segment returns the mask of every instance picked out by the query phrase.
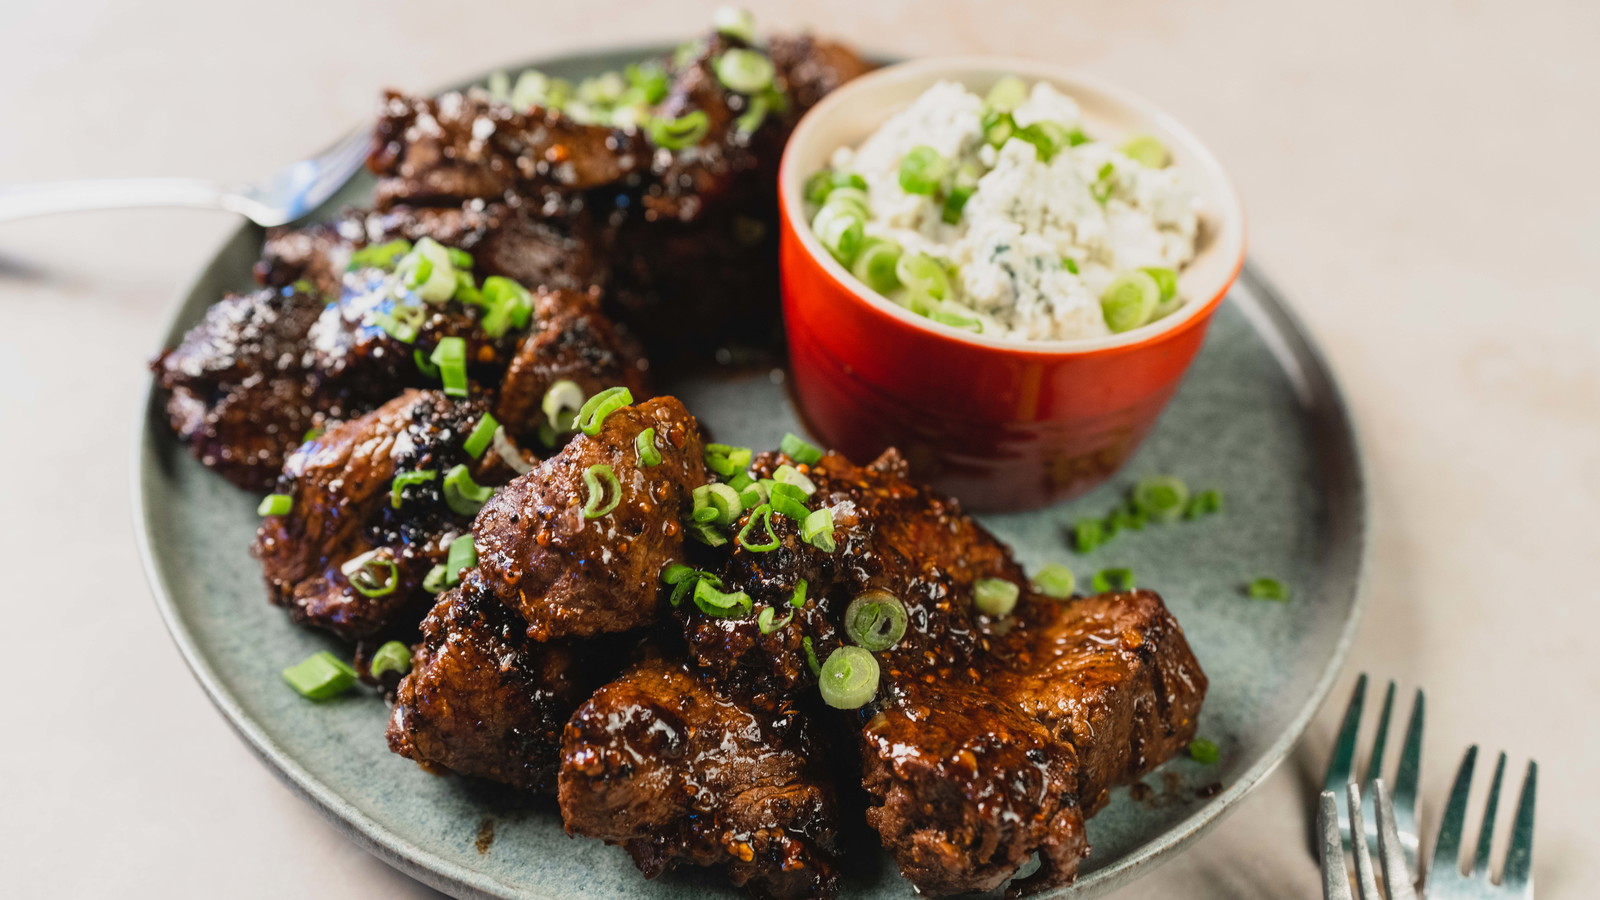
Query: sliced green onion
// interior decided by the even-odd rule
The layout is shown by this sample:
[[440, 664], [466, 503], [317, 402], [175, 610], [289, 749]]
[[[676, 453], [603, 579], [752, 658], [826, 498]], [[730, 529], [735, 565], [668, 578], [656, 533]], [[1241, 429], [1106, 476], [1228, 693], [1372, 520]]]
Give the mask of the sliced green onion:
[[1177, 275], [1175, 271], [1169, 268], [1155, 267], [1147, 267], [1139, 270], [1151, 277], [1157, 284], [1159, 288], [1159, 301], [1165, 302], [1175, 297], [1177, 289]]
[[477, 485], [466, 464], [458, 464], [445, 473], [443, 483], [443, 492], [448, 506], [456, 514], [466, 516], [475, 515], [494, 494], [493, 488]]
[[470, 273], [457, 270], [456, 275], [456, 285], [453, 298], [464, 304], [482, 305], [483, 301], [482, 293], [476, 286]]
[[1070, 130], [1060, 123], [1051, 121], [1037, 121], [1016, 130], [1014, 137], [1031, 144], [1035, 147], [1038, 159], [1047, 164], [1062, 149], [1070, 144]]
[[1078, 521], [1073, 528], [1073, 536], [1076, 552], [1083, 554], [1091, 552], [1099, 546], [1106, 542], [1108, 538], [1105, 525], [1102, 521], [1093, 519], [1087, 519]]
[[965, 205], [977, 189], [980, 173], [971, 163], [962, 166], [957, 172], [946, 195], [941, 214], [941, 219], [944, 223], [953, 225], [959, 223]]
[[1214, 765], [1220, 760], [1220, 752], [1218, 747], [1213, 741], [1202, 738], [1196, 738], [1189, 743], [1187, 750], [1189, 755], [1194, 761], [1207, 765]]
[[1125, 332], [1148, 323], [1160, 298], [1160, 286], [1151, 276], [1142, 271], [1132, 271], [1120, 275], [1109, 284], [1101, 296], [1101, 307], [1107, 326], [1115, 333]]
[[777, 630], [787, 626], [793, 619], [795, 613], [790, 609], [782, 620], [775, 620], [775, 609], [771, 607], [764, 607], [758, 615], [757, 620], [759, 629], [762, 634], [771, 634]]
[[1278, 601], [1287, 601], [1289, 597], [1289, 590], [1286, 585], [1275, 579], [1262, 577], [1252, 580], [1248, 586], [1249, 596], [1254, 599]]
[[402, 506], [404, 489], [409, 486], [431, 482], [439, 475], [435, 470], [423, 469], [396, 473], [393, 478], [390, 491], [391, 508], [398, 509]]
[[450, 263], [455, 269], [469, 269], [473, 267], [474, 263], [474, 259], [471, 254], [458, 248], [451, 247], [447, 249], [447, 256]]
[[450, 254], [444, 246], [431, 238], [424, 237], [418, 241], [410, 253], [399, 260], [395, 270], [417, 297], [428, 303], [436, 304], [446, 302], [454, 295], [457, 285], [455, 270], [450, 260]]
[[372, 550], [351, 559], [341, 566], [341, 572], [345, 575], [350, 586], [363, 595], [369, 597], [385, 596], [395, 591], [399, 582], [399, 573], [397, 563], [382, 554], [382, 550]]
[[611, 466], [604, 464], [590, 465], [584, 472], [582, 478], [586, 494], [582, 512], [585, 519], [597, 518], [612, 512], [621, 502], [621, 485]]
[[257, 509], [258, 515], [263, 516], [276, 516], [289, 514], [293, 507], [293, 496], [288, 494], [275, 493], [266, 495], [260, 502]]
[[397, 239], [382, 244], [363, 247], [354, 251], [351, 255], [348, 268], [352, 270], [365, 267], [390, 269], [395, 265], [396, 261], [413, 249], [411, 242], [404, 239]]
[[822, 665], [818, 674], [819, 690], [825, 703], [832, 707], [842, 709], [857, 709], [876, 697], [880, 678], [879, 664], [870, 652], [860, 647], [845, 646], [835, 650]]
[[786, 433], [779, 446], [780, 452], [801, 464], [811, 465], [821, 461], [824, 451], [792, 433]]
[[1012, 112], [1027, 99], [1028, 91], [1026, 83], [1016, 76], [1005, 76], [996, 81], [985, 96], [984, 102], [990, 108], [1004, 112]]
[[464, 443], [464, 450], [470, 457], [475, 459], [480, 458], [491, 443], [495, 432], [500, 425], [492, 415], [486, 412], [473, 429]]
[[419, 372], [427, 378], [436, 380], [440, 378], [441, 374], [439, 368], [431, 363], [420, 348], [413, 349], [413, 360]]
[[1157, 169], [1166, 167], [1169, 162], [1169, 155], [1164, 145], [1155, 137], [1147, 135], [1139, 135], [1131, 138], [1121, 146], [1120, 150], [1125, 155], [1144, 166]]
[[751, 134], [757, 131], [764, 122], [772, 107], [772, 101], [769, 93], [762, 93], [748, 98], [748, 107], [735, 121], [735, 131], [740, 134]]
[[1014, 609], [1020, 594], [1020, 588], [1013, 582], [997, 578], [984, 578], [977, 581], [974, 586], [974, 604], [980, 613], [993, 618], [1003, 618], [1009, 615]]
[[701, 579], [709, 580], [716, 587], [721, 587], [723, 581], [715, 575], [683, 564], [674, 563], [666, 567], [661, 576], [663, 583], [673, 587], [670, 597], [671, 606], [677, 607], [686, 595], [694, 589], [696, 582]]
[[1223, 509], [1223, 496], [1218, 490], [1208, 489], [1196, 493], [1191, 500], [1185, 514], [1185, 518], [1193, 520], [1203, 516], [1218, 513]]
[[1183, 298], [1177, 296], [1173, 296], [1157, 304], [1151, 315], [1151, 322], [1163, 319], [1174, 313], [1183, 306]]
[[634, 442], [638, 464], [642, 467], [652, 467], [661, 463], [662, 458], [655, 442], [656, 433], [652, 426], [643, 430], [637, 435]]
[[406, 278], [406, 285], [411, 288], [418, 288], [427, 283], [432, 276], [434, 265], [431, 259], [425, 256], [418, 256]]
[[808, 587], [808, 583], [806, 579], [800, 579], [793, 590], [788, 601], [789, 605], [794, 608], [800, 608], [804, 607], [806, 600]]
[[316, 440], [325, 434], [325, 429], [320, 427], [313, 427], [305, 432], [301, 440], [302, 443], [309, 443]]
[[747, 471], [738, 471], [726, 479], [727, 485], [737, 491], [743, 492], [747, 488], [755, 483], [755, 479], [751, 477]]
[[468, 395], [468, 382], [466, 364], [466, 343], [464, 338], [458, 336], [442, 337], [429, 358], [439, 369], [443, 383], [443, 390], [446, 395], [463, 397]]
[[743, 615], [749, 613], [753, 607], [752, 599], [744, 591], [724, 592], [715, 587], [708, 578], [696, 581], [693, 591], [693, 602], [706, 615], [719, 618]]
[[739, 492], [728, 485], [720, 483], [712, 483], [695, 488], [692, 494], [694, 505], [692, 515], [694, 521], [726, 526], [736, 521], [744, 508]]
[[825, 206], [837, 208], [841, 212], [853, 212], [863, 218], [870, 218], [870, 197], [864, 188], [859, 188], [849, 185], [836, 185], [828, 197]]
[[1131, 496], [1132, 503], [1154, 520], [1164, 522], [1174, 521], [1183, 514], [1188, 504], [1190, 493], [1186, 484], [1180, 479], [1169, 476], [1154, 476], [1142, 479], [1134, 486]]
[[811, 636], [804, 636], [802, 642], [803, 648], [809, 669], [814, 677], [820, 675], [821, 667], [815, 652]]
[[907, 630], [908, 616], [902, 601], [887, 591], [873, 588], [854, 598], [846, 610], [843, 622], [846, 633], [852, 642], [867, 650], [876, 652], [890, 649], [899, 642]]
[[913, 297], [925, 301], [945, 299], [949, 293], [949, 277], [944, 264], [933, 256], [920, 252], [912, 252], [901, 255], [896, 267], [896, 275], [901, 283]]
[[575, 420], [576, 427], [586, 435], [594, 436], [599, 433], [607, 416], [615, 410], [633, 403], [631, 392], [626, 387], [618, 386], [603, 390], [588, 399], [580, 409]]
[[987, 145], [997, 148], [1001, 147], [1017, 132], [1017, 127], [1013, 118], [1009, 113], [996, 110], [990, 110], [985, 112], [980, 122], [983, 132], [983, 139]]
[[586, 399], [582, 390], [576, 383], [570, 380], [558, 380], [547, 389], [541, 402], [541, 408], [546, 420], [556, 433], [565, 433], [573, 430], [577, 413], [584, 405]]
[[326, 700], [343, 693], [356, 684], [357, 677], [353, 668], [327, 651], [321, 651], [282, 671], [282, 676], [291, 687], [304, 697], [314, 700]]
[[753, 458], [753, 452], [750, 448], [714, 443], [707, 443], [704, 449], [704, 459], [707, 466], [718, 475], [727, 478], [748, 468]]
[[816, 492], [816, 486], [810, 478], [793, 466], [788, 464], [784, 464], [777, 467], [773, 473], [773, 480], [780, 484], [787, 484], [797, 487], [808, 497]]
[[1102, 165], [1097, 173], [1096, 181], [1090, 187], [1091, 194], [1098, 203], [1103, 206], [1107, 204], [1114, 192], [1116, 184], [1115, 179], [1115, 167], [1110, 161]]
[[448, 571], [444, 564], [439, 564], [432, 567], [425, 576], [422, 585], [423, 589], [430, 594], [437, 594], [443, 591], [449, 586]]
[[460, 572], [464, 569], [470, 569], [476, 566], [478, 562], [473, 534], [469, 532], [453, 539], [447, 552], [445, 583], [449, 585], [454, 585], [460, 582]]
[[677, 585], [689, 576], [698, 572], [693, 567], [679, 563], [672, 563], [665, 567], [661, 574], [661, 579], [664, 584], [671, 585]]
[[1047, 564], [1039, 569], [1032, 577], [1031, 584], [1033, 589], [1044, 596], [1056, 599], [1064, 599], [1073, 595], [1076, 584], [1075, 574], [1067, 567], [1060, 564]]
[[1135, 531], [1142, 531], [1148, 522], [1149, 515], [1131, 500], [1129, 502], [1114, 509], [1108, 514], [1106, 521], [1106, 528], [1108, 535], [1114, 534], [1123, 529]]
[[698, 144], [709, 133], [709, 118], [703, 110], [694, 110], [681, 117], [674, 119], [654, 118], [650, 120], [647, 129], [650, 139], [656, 146], [671, 150], [680, 150]]
[[1068, 137], [1068, 145], [1074, 147], [1087, 143], [1091, 140], [1081, 127], [1075, 126], [1070, 131]]
[[729, 538], [715, 527], [707, 523], [693, 523], [688, 526], [689, 535], [709, 547], [718, 547], [728, 543]]
[[819, 208], [825, 203], [828, 196], [834, 187], [833, 183], [834, 173], [827, 169], [821, 169], [809, 176], [805, 183], [803, 190], [804, 201]]
[[395, 305], [390, 310], [373, 313], [370, 321], [391, 337], [403, 343], [414, 343], [422, 325], [426, 319], [428, 313], [420, 306]]
[[380, 678], [391, 671], [404, 676], [411, 668], [412, 656], [410, 649], [403, 642], [391, 640], [385, 643], [374, 653], [370, 665], [371, 675], [375, 678]]
[[951, 301], [943, 301], [927, 311], [927, 316], [934, 321], [956, 328], [977, 333], [983, 332], [983, 324], [981, 319], [965, 307]]
[[851, 207], [827, 205], [813, 218], [812, 227], [818, 239], [832, 256], [843, 265], [850, 266], [861, 250], [865, 240], [865, 226], [863, 218]]
[[769, 499], [775, 513], [779, 514], [798, 521], [804, 521], [810, 512], [806, 505], [807, 494], [796, 485], [781, 483], [774, 483], [769, 490]]
[[1137, 586], [1132, 568], [1106, 568], [1098, 572], [1092, 578], [1092, 589], [1097, 593], [1131, 591]]
[[949, 162], [945, 159], [930, 145], [919, 145], [912, 148], [900, 161], [898, 172], [898, 183], [906, 193], [931, 196], [938, 191], [949, 169]]
[[901, 285], [895, 270], [903, 252], [899, 243], [885, 239], [867, 239], [851, 267], [852, 274], [871, 289], [881, 294], [887, 294]]
[[714, 61], [714, 69], [719, 81], [730, 90], [741, 94], [754, 95], [772, 86], [775, 73], [775, 66], [765, 55], [755, 50], [737, 48], [726, 51]]
[[712, 25], [717, 33], [748, 43], [753, 43], [755, 39], [755, 17], [749, 10], [731, 6], [720, 6], [713, 12]]
[[1080, 268], [1078, 263], [1070, 257], [1062, 257], [1062, 266], [1069, 272], [1074, 275], [1080, 275]]
[[827, 507], [811, 512], [804, 521], [801, 528], [802, 540], [822, 551], [832, 553], [836, 548], [834, 537], [834, 523], [832, 510]]
[[502, 276], [491, 276], [485, 280], [478, 300], [488, 310], [480, 322], [480, 328], [491, 337], [501, 337], [512, 327], [525, 327], [531, 315], [533, 304], [532, 294], [516, 281]]
[[[744, 525], [737, 534], [737, 543], [745, 549], [752, 552], [769, 552], [778, 548], [782, 542], [773, 530], [771, 520], [773, 509], [770, 505], [764, 504], [751, 511]], [[759, 523], [766, 538], [758, 543], [754, 542], [752, 532]]]

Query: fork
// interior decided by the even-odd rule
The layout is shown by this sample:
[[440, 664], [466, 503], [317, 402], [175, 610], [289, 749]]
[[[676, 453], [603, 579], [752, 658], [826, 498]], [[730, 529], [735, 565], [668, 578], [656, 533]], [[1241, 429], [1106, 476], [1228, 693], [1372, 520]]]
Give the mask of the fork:
[[1343, 852], [1344, 830], [1341, 824], [1341, 811], [1361, 827], [1351, 830], [1358, 896], [1360, 900], [1382, 900], [1386, 895], [1379, 893], [1369, 851], [1366, 826], [1371, 825], [1375, 830], [1387, 900], [1417, 900], [1410, 869], [1403, 853], [1396, 823], [1395, 810], [1382, 779], [1372, 780], [1369, 802], [1375, 815], [1364, 816], [1361, 788], [1353, 781], [1345, 785], [1347, 806], [1340, 810], [1335, 791], [1322, 791], [1317, 818], [1318, 852], [1322, 876], [1324, 900], [1351, 900], [1350, 883]]
[[[1417, 823], [1417, 799], [1425, 708], [1425, 692], [1417, 689], [1400, 752], [1391, 796], [1399, 850], [1403, 855], [1411, 883], [1416, 883], [1420, 838]], [[1368, 799], [1367, 815], [1350, 815], [1346, 809], [1337, 809], [1337, 819], [1344, 847], [1353, 847], [1355, 835], [1350, 823], [1365, 821], [1365, 838], [1369, 843], [1380, 839], [1381, 834], [1371, 800], [1382, 771], [1396, 695], [1396, 683], [1391, 680], [1388, 684], [1361, 790]], [[1338, 795], [1347, 784], [1354, 784], [1359, 735], [1369, 678], [1364, 672], [1358, 679], [1340, 728], [1324, 779], [1323, 790]]]
[[221, 209], [236, 212], [264, 227], [281, 225], [299, 218], [329, 199], [361, 167], [371, 140], [366, 132], [354, 133], [313, 158], [296, 162], [256, 182], [235, 186], [199, 179], [171, 178], [93, 179], [0, 186], [0, 222], [34, 216], [66, 212], [122, 208], [171, 206]]
[[1460, 856], [1466, 825], [1467, 809], [1479, 747], [1475, 745], [1467, 750], [1455, 777], [1441, 822], [1427, 878], [1427, 897], [1431, 900], [1496, 900], [1500, 898], [1531, 900], [1533, 893], [1531, 862], [1538, 764], [1530, 760], [1520, 789], [1508, 851], [1503, 864], [1499, 884], [1492, 880], [1490, 867], [1493, 833], [1506, 761], [1506, 753], [1499, 754], [1479, 830], [1474, 860], [1470, 869], [1463, 873]]

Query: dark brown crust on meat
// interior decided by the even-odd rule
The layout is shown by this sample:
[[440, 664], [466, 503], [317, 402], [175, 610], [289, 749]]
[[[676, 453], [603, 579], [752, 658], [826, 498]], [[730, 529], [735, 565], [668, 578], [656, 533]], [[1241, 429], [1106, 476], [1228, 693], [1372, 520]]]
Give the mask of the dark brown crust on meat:
[[[699, 426], [676, 398], [664, 397], [612, 411], [596, 436], [578, 435], [558, 453], [493, 497], [480, 513], [474, 526], [480, 568], [491, 590], [528, 620], [528, 634], [538, 640], [619, 632], [652, 624], [659, 615], [660, 572], [668, 563], [683, 558], [684, 530], [681, 524], [692, 510], [691, 490], [706, 480]], [[587, 492], [582, 474], [593, 465], [610, 465], [621, 488], [621, 500], [610, 513], [591, 520], [582, 515]], [[652, 467], [639, 466], [634, 440], [644, 429], [654, 427], [662, 462]]]
[[521, 441], [533, 441], [544, 418], [541, 406], [546, 391], [559, 380], [573, 381], [586, 397], [613, 386], [627, 386], [635, 397], [646, 397], [645, 380], [639, 359], [600, 310], [597, 294], [563, 291], [540, 294], [536, 299], [537, 328], [530, 332], [518, 347], [502, 380], [495, 407], [496, 417]]
[[536, 644], [526, 638], [520, 618], [489, 594], [475, 574], [469, 573], [461, 587], [443, 594], [422, 624], [423, 642], [414, 650], [413, 669], [400, 684], [387, 733], [390, 749], [427, 766], [441, 767], [534, 791], [554, 791], [562, 729], [569, 715], [605, 676], [608, 663], [617, 653], [559, 642]]
[[754, 697], [741, 688], [719, 688], [710, 676], [655, 655], [599, 690], [574, 714], [564, 733], [559, 795], [567, 831], [625, 845], [646, 877], [655, 877], [678, 863], [725, 866], [730, 881], [747, 886], [758, 898], [829, 898], [837, 892], [834, 868], [836, 813], [831, 786], [819, 770], [823, 754], [806, 719], [789, 700]]

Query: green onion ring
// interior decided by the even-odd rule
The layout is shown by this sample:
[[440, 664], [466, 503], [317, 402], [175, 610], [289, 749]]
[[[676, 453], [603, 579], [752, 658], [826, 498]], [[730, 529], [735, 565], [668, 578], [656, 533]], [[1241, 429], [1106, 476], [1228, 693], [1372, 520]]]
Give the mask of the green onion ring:
[[647, 129], [650, 139], [656, 146], [671, 150], [680, 150], [698, 144], [709, 133], [709, 118], [703, 110], [694, 110], [681, 117], [674, 119], [653, 118], [649, 122]]
[[492, 442], [495, 431], [500, 425], [491, 414], [486, 412], [475, 426], [463, 444], [463, 448], [470, 458], [479, 459]]
[[762, 634], [771, 634], [777, 630], [790, 624], [794, 616], [794, 610], [790, 609], [782, 620], [775, 620], [775, 609], [771, 607], [764, 607], [757, 616], [758, 628]]
[[719, 618], [733, 617], [749, 613], [753, 607], [752, 599], [744, 591], [724, 592], [713, 586], [709, 579], [696, 580], [693, 595], [694, 604], [706, 615]]
[[802, 523], [801, 536], [803, 541], [825, 552], [833, 552], [836, 546], [834, 539], [834, 526], [832, 510], [827, 507], [811, 512]]
[[1132, 590], [1137, 586], [1132, 568], [1121, 567], [1105, 569], [1098, 572], [1093, 576], [1091, 586], [1095, 593], [1120, 592]]
[[371, 675], [375, 678], [380, 678], [385, 674], [392, 672], [403, 675], [410, 671], [412, 660], [412, 656], [409, 646], [399, 641], [391, 640], [380, 646], [373, 656], [369, 668]]
[[258, 506], [257, 511], [259, 516], [275, 516], [288, 514], [293, 509], [293, 496], [288, 494], [274, 493], [265, 496]]
[[[586, 493], [586, 497], [582, 512], [585, 519], [597, 518], [612, 512], [621, 502], [621, 485], [611, 466], [604, 464], [590, 465], [584, 472], [582, 478]], [[602, 503], [609, 496], [609, 502]]]
[[1190, 498], [1189, 489], [1183, 481], [1171, 476], [1152, 476], [1141, 480], [1134, 486], [1131, 496], [1133, 505], [1154, 520], [1164, 522], [1174, 521], [1183, 515]]
[[714, 61], [714, 70], [719, 81], [730, 90], [744, 95], [754, 95], [772, 86], [775, 73], [775, 68], [771, 60], [758, 51], [735, 47], [726, 51]]
[[1041, 595], [1055, 599], [1067, 599], [1074, 593], [1076, 582], [1075, 576], [1069, 568], [1063, 565], [1053, 563], [1044, 566], [1034, 573], [1031, 582], [1032, 588]]
[[445, 473], [443, 484], [443, 490], [446, 502], [450, 509], [457, 514], [465, 516], [475, 515], [494, 494], [493, 488], [477, 485], [466, 464], [458, 464]]
[[554, 382], [546, 391], [541, 401], [541, 409], [547, 422], [556, 433], [563, 433], [573, 430], [573, 424], [578, 412], [584, 405], [586, 398], [581, 388], [573, 381], [564, 379]]
[[438, 474], [435, 470], [424, 469], [396, 473], [392, 480], [390, 493], [391, 507], [398, 510], [402, 504], [404, 489], [409, 486], [430, 482], [437, 478]]
[[805, 496], [809, 497], [816, 492], [816, 485], [811, 479], [792, 465], [784, 464], [779, 466], [774, 470], [773, 477], [774, 481], [780, 484], [785, 484], [793, 486], [801, 490]]
[[655, 443], [656, 433], [652, 426], [641, 431], [635, 438], [635, 446], [638, 463], [641, 467], [652, 467], [661, 463], [662, 457]]
[[393, 560], [380, 555], [381, 550], [373, 550], [354, 558], [343, 565], [341, 569], [351, 587], [366, 597], [376, 597], [385, 596], [395, 591], [399, 583], [398, 565]]
[[[737, 544], [752, 552], [769, 552], [778, 548], [781, 544], [781, 540], [772, 529], [771, 518], [774, 508], [769, 504], [762, 504], [754, 509], [737, 535]], [[761, 543], [751, 543], [751, 532], [759, 521], [768, 539]]]
[[589, 436], [596, 436], [602, 428], [605, 418], [615, 410], [633, 403], [631, 392], [625, 387], [618, 386], [605, 389], [589, 398], [579, 410], [575, 423], [580, 431]]
[[811, 636], [804, 636], [802, 642], [803, 648], [809, 669], [814, 676], [820, 675], [821, 667], [813, 647], [813, 642]]
[[980, 613], [993, 618], [1003, 618], [1009, 615], [1015, 607], [1020, 593], [1018, 586], [1007, 580], [995, 578], [984, 578], [977, 581], [974, 586], [974, 604]]
[[820, 461], [823, 456], [823, 451], [793, 433], [787, 433], [780, 443], [780, 452], [794, 459], [796, 463], [812, 465]]
[[871, 589], [857, 596], [846, 609], [843, 623], [846, 633], [853, 642], [864, 649], [875, 652], [890, 649], [902, 639], [908, 627], [908, 616], [903, 603], [896, 596], [882, 589]]
[[876, 697], [880, 678], [879, 664], [871, 653], [860, 647], [845, 646], [835, 650], [821, 666], [818, 676], [820, 693], [826, 705], [841, 709], [857, 709]]
[[444, 394], [451, 396], [468, 396], [468, 381], [466, 365], [466, 343], [463, 337], [456, 336], [442, 337], [430, 356], [431, 362], [440, 369]]
[[808, 587], [808, 582], [804, 579], [800, 579], [793, 590], [788, 602], [791, 607], [800, 608], [805, 605]]

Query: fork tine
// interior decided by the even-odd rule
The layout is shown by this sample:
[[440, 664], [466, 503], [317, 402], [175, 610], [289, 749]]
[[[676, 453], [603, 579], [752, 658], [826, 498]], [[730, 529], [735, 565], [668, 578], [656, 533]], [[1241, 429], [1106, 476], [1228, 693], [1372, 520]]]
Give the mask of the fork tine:
[[1452, 875], [1456, 881], [1460, 879], [1460, 853], [1465, 826], [1466, 815], [1478, 747], [1474, 744], [1466, 752], [1456, 774], [1440, 824], [1428, 880], [1430, 885], [1441, 875]]
[[1344, 863], [1337, 797], [1333, 791], [1323, 791], [1320, 796], [1317, 819], [1318, 852], [1322, 875], [1324, 900], [1352, 900], [1348, 876]]
[[1373, 784], [1382, 774], [1397, 688], [1396, 681], [1390, 680], [1387, 685], [1366, 769], [1365, 777], [1362, 782], [1364, 801], [1362, 819], [1369, 844], [1375, 842], [1377, 837], [1375, 811], [1373, 807]]
[[1359, 896], [1363, 900], [1384, 900], [1377, 890], [1362, 809], [1362, 797], [1361, 790], [1357, 783], [1351, 782], [1346, 787], [1349, 815], [1352, 822], [1351, 834], [1352, 838], [1352, 854], [1354, 858]]
[[1401, 841], [1397, 830], [1392, 802], [1383, 779], [1379, 778], [1374, 782], [1372, 799], [1376, 814], [1379, 856], [1384, 880], [1389, 900], [1416, 900], [1412, 871], [1402, 851]]
[[1502, 885], [1509, 890], [1520, 894], [1525, 898], [1532, 898], [1531, 858], [1533, 845], [1534, 815], [1538, 768], [1536, 762], [1530, 760], [1521, 788], [1508, 852], [1502, 874]]
[[1392, 793], [1394, 818], [1401, 845], [1411, 872], [1419, 871], [1419, 831], [1417, 823], [1417, 803], [1425, 709], [1425, 694], [1419, 688], [1415, 694], [1410, 717], [1403, 740]]
[[1474, 877], [1487, 878], [1490, 871], [1490, 859], [1492, 848], [1494, 823], [1496, 818], [1500, 792], [1507, 758], [1505, 753], [1501, 752], [1498, 757], [1479, 831], [1476, 851], [1472, 871]]
[[[1361, 716], [1363, 711], [1368, 677], [1364, 672], [1358, 678], [1338, 733], [1325, 776], [1323, 789], [1338, 794], [1345, 785], [1353, 781]], [[1338, 808], [1339, 804], [1335, 803], [1340, 827], [1347, 841], [1351, 832], [1349, 819], [1346, 811]]]

